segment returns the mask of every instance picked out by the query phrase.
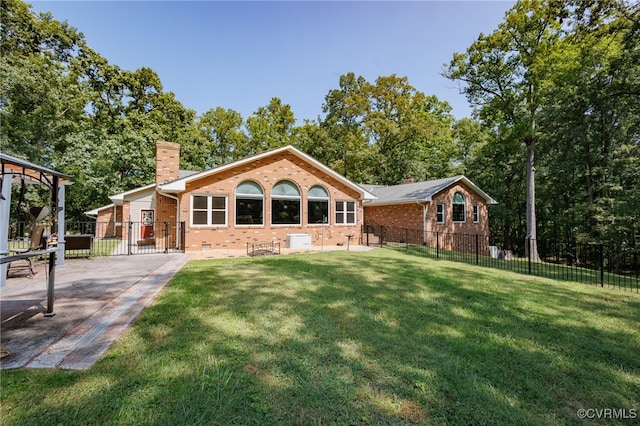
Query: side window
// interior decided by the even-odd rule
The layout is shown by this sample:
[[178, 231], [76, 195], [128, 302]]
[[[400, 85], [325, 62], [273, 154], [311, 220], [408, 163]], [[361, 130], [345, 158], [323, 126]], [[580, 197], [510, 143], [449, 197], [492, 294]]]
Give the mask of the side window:
[[466, 217], [465, 216], [465, 198], [463, 194], [459, 192], [455, 192], [453, 199], [452, 210], [453, 222], [465, 222]]
[[474, 205], [473, 208], [473, 222], [475, 223], [479, 223], [480, 219], [480, 212], [479, 207], [478, 205]]
[[290, 224], [301, 224], [301, 197], [299, 189], [293, 182], [287, 181], [281, 181], [274, 186], [271, 193], [271, 223], [275, 225]]
[[308, 224], [325, 224], [329, 222], [329, 194], [325, 188], [321, 186], [314, 186], [310, 188], [307, 196], [308, 202]]
[[264, 207], [264, 194], [261, 186], [255, 182], [251, 181], [243, 181], [236, 189], [235, 196], [236, 194], [236, 225], [263, 225]]
[[336, 224], [356, 224], [356, 205], [355, 201], [336, 201], [335, 206], [335, 220]]
[[436, 222], [439, 223], [444, 223], [445, 221], [445, 205], [441, 203], [440, 203], [436, 205]]
[[191, 225], [198, 226], [227, 225], [227, 196], [193, 195], [191, 205]]

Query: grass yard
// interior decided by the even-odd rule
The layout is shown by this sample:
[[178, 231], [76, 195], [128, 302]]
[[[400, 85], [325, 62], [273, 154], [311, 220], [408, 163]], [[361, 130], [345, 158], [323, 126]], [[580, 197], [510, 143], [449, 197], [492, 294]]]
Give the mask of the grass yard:
[[[1, 424], [201, 425], [232, 424], [350, 425], [389, 424], [478, 425], [639, 424], [640, 418], [640, 295], [407, 255], [389, 250], [365, 252], [339, 252], [254, 258], [194, 261], [189, 263], [98, 364], [88, 371], [22, 370], [1, 372]], [[582, 410], [595, 419], [579, 419]]]

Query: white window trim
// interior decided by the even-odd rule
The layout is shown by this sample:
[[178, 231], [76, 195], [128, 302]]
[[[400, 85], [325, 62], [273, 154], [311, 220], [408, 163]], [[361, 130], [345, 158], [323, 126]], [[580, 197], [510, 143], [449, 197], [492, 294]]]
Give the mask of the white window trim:
[[[266, 202], [265, 190], [263, 186], [258, 182], [254, 180], [250, 179], [246, 179], [241, 182], [235, 187], [234, 194], [234, 216], [233, 220], [234, 224], [234, 227], [247, 228], [253, 227], [254, 228], [262, 228], [266, 227], [267, 222], [266, 213], [265, 209], [267, 209]], [[238, 224], [237, 221], [238, 216], [237, 205], [238, 199], [249, 199], [262, 200], [262, 224]], [[261, 192], [260, 194], [244, 194], [242, 193], [238, 194], [238, 187], [247, 182], [252, 183], [258, 186]]]
[[265, 227], [265, 207], [266, 209], [265, 202], [265, 198], [264, 194], [260, 195], [256, 194], [240, 194], [240, 197], [236, 193], [234, 200], [234, 206], [237, 206], [237, 202], [238, 198], [243, 199], [249, 199], [262, 200], [262, 212], [263, 224], [237, 224], [237, 211], [235, 211], [234, 216], [234, 226], [239, 227]]
[[[288, 180], [281, 180], [274, 185], [274, 188], [279, 184], [283, 182], [288, 182], [295, 186], [298, 191], [299, 195], [275, 195], [271, 194], [270, 205], [270, 225], [274, 227], [280, 227], [301, 226], [303, 221], [302, 219], [303, 209], [302, 203], [303, 205], [302, 195], [300, 189], [297, 184], [292, 181]], [[274, 219], [273, 214], [273, 200], [290, 200], [299, 202], [299, 213], [298, 211], [299, 223], [293, 223], [279, 224], [273, 223]]]
[[[229, 199], [228, 195], [200, 194], [191, 194], [190, 215], [190, 226], [195, 228], [214, 227], [228, 227], [228, 215], [229, 211], [228, 207]], [[194, 206], [194, 197], [207, 197], [207, 224], [194, 224], [193, 220]], [[224, 198], [225, 202], [224, 213], [224, 224], [214, 224], [210, 223], [212, 216], [212, 212], [217, 211], [223, 211], [220, 209], [212, 209], [212, 198]], [[199, 209], [196, 211], [205, 211], [200, 209]]]
[[[466, 197], [460, 192], [464, 199], [464, 203], [456, 203], [452, 201], [451, 203], [452, 209], [452, 222], [455, 223], [466, 223], [466, 216], [467, 212], [466, 205]], [[455, 207], [457, 205], [462, 205], [463, 211], [463, 219], [461, 220], [455, 220], [455, 215], [453, 209], [454, 205]], [[458, 193], [459, 191], [455, 192]]]
[[[344, 208], [343, 212], [344, 216], [344, 222], [338, 222], [336, 216], [339, 211], [336, 206], [334, 214], [334, 221], [337, 226], [353, 226], [357, 224], [358, 217], [357, 216], [358, 206], [356, 200], [336, 200], [335, 203], [343, 203]], [[346, 222], [348, 216], [347, 203], [351, 202], [355, 203], [354, 204], [354, 223]]]
[[[436, 223], [439, 224], [444, 224], [446, 221], [446, 213], [445, 204], [443, 203], [437, 203], [436, 206]], [[437, 218], [438, 216], [438, 208], [440, 207], [442, 211], [442, 220], [440, 221], [439, 222]]]
[[[275, 227], [280, 227], [301, 226], [302, 224], [302, 213], [303, 215], [302, 197], [300, 196], [297, 197], [293, 196], [272, 196], [270, 202], [271, 200], [270, 211], [271, 220], [270, 226]], [[272, 205], [273, 200], [290, 200], [299, 202], [299, 223], [293, 223], [279, 224], [273, 223], [273, 203]]]
[[480, 206], [478, 205], [474, 205], [473, 208], [473, 223], [479, 223], [480, 221]]
[[[331, 200], [330, 196], [329, 191], [327, 191], [325, 187], [321, 185], [313, 185], [312, 188], [316, 186], [321, 187], [327, 192], [327, 197], [321, 197], [307, 196], [306, 204], [307, 212], [306, 218], [307, 226], [313, 227], [317, 227], [329, 225], [331, 222], [330, 218], [332, 213], [331, 204]], [[312, 201], [319, 202], [323, 201], [327, 203], [327, 223], [315, 223], [317, 222], [311, 223], [309, 221], [309, 202]]]

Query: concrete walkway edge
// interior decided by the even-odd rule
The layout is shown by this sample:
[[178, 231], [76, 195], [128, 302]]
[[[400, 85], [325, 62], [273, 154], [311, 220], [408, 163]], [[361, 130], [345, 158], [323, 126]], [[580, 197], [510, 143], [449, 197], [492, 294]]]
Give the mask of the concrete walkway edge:
[[27, 368], [60, 368], [74, 370], [82, 370], [90, 368], [107, 350], [115, 340], [137, 316], [140, 312], [154, 300], [157, 295], [171, 279], [189, 260], [189, 255], [179, 255], [139, 281], [122, 293], [95, 315], [78, 325], [64, 336], [47, 347], [23, 366]]

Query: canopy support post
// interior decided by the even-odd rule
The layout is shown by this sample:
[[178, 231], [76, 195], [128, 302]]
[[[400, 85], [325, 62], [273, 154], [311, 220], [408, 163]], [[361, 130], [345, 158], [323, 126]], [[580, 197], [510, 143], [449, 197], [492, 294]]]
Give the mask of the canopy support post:
[[[9, 221], [11, 200], [11, 188], [13, 177], [13, 173], [4, 173], [2, 177], [2, 183], [0, 203], [0, 256], [4, 257], [8, 251]], [[6, 280], [8, 264], [2, 264], [0, 267], [0, 291], [6, 287]]]

